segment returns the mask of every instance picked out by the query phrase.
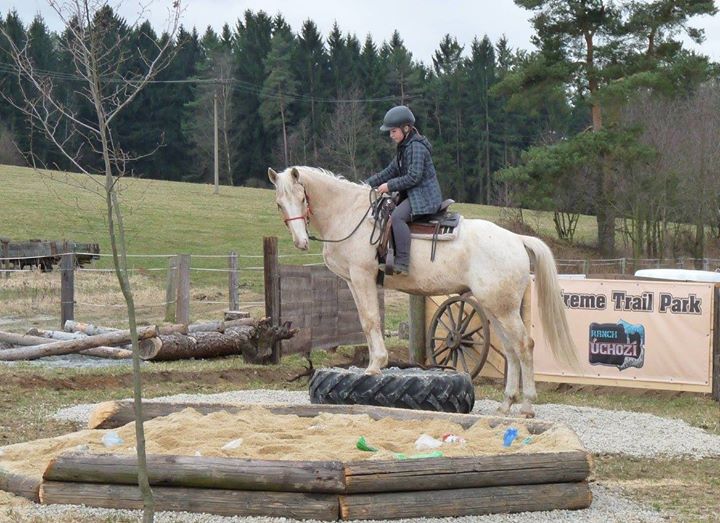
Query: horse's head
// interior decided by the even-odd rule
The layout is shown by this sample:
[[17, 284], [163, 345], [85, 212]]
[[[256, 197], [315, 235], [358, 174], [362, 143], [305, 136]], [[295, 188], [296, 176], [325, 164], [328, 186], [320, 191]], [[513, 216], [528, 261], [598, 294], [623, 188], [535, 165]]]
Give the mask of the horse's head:
[[307, 251], [309, 242], [307, 227], [310, 211], [304, 187], [299, 181], [300, 174], [297, 168], [293, 167], [278, 173], [271, 168], [268, 169], [268, 176], [276, 189], [276, 202], [285, 223], [291, 231], [295, 247]]

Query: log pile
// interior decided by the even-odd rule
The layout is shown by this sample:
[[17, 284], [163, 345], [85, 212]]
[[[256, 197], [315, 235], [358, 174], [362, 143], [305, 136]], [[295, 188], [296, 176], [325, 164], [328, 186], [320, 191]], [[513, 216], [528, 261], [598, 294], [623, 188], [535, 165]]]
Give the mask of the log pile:
[[[156, 498], [156, 509], [198, 511], [237, 516], [278, 516], [323, 520], [349, 520], [464, 516], [511, 512], [582, 509], [591, 505], [592, 495], [587, 483], [592, 469], [590, 456], [585, 450], [559, 450], [551, 452], [521, 453], [403, 460], [317, 461], [262, 460], [219, 457], [161, 455], [148, 455], [149, 480]], [[133, 455], [105, 454], [71, 451], [54, 458], [45, 470], [39, 492], [40, 503], [69, 503], [111, 508], [142, 508], [142, 502], [137, 485], [137, 458]], [[363, 411], [377, 420], [384, 417], [462, 419], [462, 426], [469, 426], [481, 420], [497, 425], [509, 423], [507, 419], [483, 416], [414, 411], [355, 405], [350, 411]], [[299, 416], [315, 416], [325, 411], [348, 410], [345, 405], [267, 406], [282, 413], [290, 411]], [[553, 427], [552, 423], [529, 420], [522, 422], [531, 433], [541, 433]], [[207, 410], [249, 408], [241, 405], [207, 405], [202, 406]]]
[[[272, 347], [278, 341], [291, 338], [296, 332], [288, 323], [274, 327], [267, 318], [261, 319], [244, 318], [235, 320], [184, 325], [148, 326], [138, 328], [140, 356], [144, 360], [163, 361], [193, 358], [210, 358], [241, 354], [248, 363], [268, 363], [272, 356]], [[63, 331], [33, 329], [25, 335], [0, 331], [0, 361], [31, 360], [53, 355], [80, 354], [104, 358], [123, 359], [132, 357], [130, 331], [106, 328], [68, 320]]]

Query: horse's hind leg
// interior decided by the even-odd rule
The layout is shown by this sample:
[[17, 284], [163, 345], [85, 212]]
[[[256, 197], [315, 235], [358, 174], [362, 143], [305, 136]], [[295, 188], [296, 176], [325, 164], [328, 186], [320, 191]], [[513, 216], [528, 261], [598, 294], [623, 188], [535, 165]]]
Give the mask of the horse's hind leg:
[[369, 364], [366, 370], [366, 374], [379, 374], [381, 369], [388, 365], [388, 356], [383, 336], [379, 304], [374, 274], [367, 275], [363, 273], [354, 274], [351, 269], [351, 278], [348, 284], [355, 301], [363, 330], [367, 340], [369, 353]]
[[512, 404], [518, 401], [519, 395], [520, 378], [522, 378], [522, 385], [523, 399], [520, 414], [525, 417], [534, 417], [532, 402], [536, 400], [536, 393], [534, 377], [532, 348], [534, 344], [527, 332], [518, 310], [496, 319], [494, 323], [498, 328], [498, 333], [502, 339], [507, 362], [507, 371], [505, 393], [505, 398], [498, 412], [505, 415], [509, 414]]
[[507, 365], [505, 391], [505, 397], [501, 405], [498, 409], [498, 412], [503, 415], [508, 415], [513, 404], [518, 401], [520, 390], [519, 391], [520, 371], [520, 361], [517, 354], [509, 344], [503, 340], [504, 349]]

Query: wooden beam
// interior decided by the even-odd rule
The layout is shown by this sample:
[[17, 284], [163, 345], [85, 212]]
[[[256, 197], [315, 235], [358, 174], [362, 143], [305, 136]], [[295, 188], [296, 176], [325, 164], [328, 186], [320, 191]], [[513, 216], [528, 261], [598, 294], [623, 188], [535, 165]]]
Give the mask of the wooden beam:
[[350, 495], [340, 497], [340, 518], [356, 520], [379, 519], [444, 517], [454, 517], [500, 513], [510, 513], [530, 511], [569, 510], [582, 509], [591, 506], [592, 494], [586, 482], [531, 485], [522, 485], [409, 492], [400, 492]]
[[463, 457], [449, 457], [430, 459], [397, 461], [373, 460], [352, 462], [345, 465], [345, 473], [348, 493], [384, 492], [419, 490], [431, 490], [546, 483], [575, 482], [586, 480], [590, 473], [590, 456], [586, 452], [578, 451], [558, 452], [511, 454]]
[[[147, 459], [150, 485], [156, 486], [263, 491], [340, 493], [345, 491], [343, 464], [337, 461], [311, 461], [265, 460], [197, 456], [149, 455]], [[43, 476], [45, 481], [66, 481], [75, 482], [137, 485], [137, 456], [118, 454], [100, 454], [69, 452], [59, 455], [48, 464]]]
[[[175, 487], [153, 487], [155, 511], [178, 511], [215, 514], [225, 516], [263, 516], [301, 519], [338, 520], [338, 495], [328, 494], [228, 490], [218, 489], [194, 489]], [[45, 481], [40, 488], [40, 499], [42, 504], [80, 504], [88, 506], [115, 509], [128, 509], [141, 510], [144, 506], [138, 486]]]
[[426, 360], [426, 334], [425, 311], [425, 297], [411, 294], [409, 298], [409, 362], [414, 363], [425, 364]]

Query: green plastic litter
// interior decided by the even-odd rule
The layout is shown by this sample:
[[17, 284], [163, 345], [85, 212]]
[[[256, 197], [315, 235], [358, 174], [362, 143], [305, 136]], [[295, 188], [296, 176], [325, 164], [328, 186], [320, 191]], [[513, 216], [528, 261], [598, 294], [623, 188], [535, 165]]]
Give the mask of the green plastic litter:
[[366, 440], [365, 440], [364, 436], [361, 436], [358, 440], [356, 444], [357, 449], [364, 451], [371, 452], [376, 452], [379, 450], [378, 449], [367, 444]]
[[526, 445], [531, 443], [532, 442], [532, 438], [529, 436], [522, 441], [522, 444]]
[[431, 451], [433, 452], [426, 453], [407, 455], [402, 453], [398, 453], [394, 454], [394, 457], [399, 460], [416, 459], [429, 458], [444, 457], [444, 454], [440, 451]]

